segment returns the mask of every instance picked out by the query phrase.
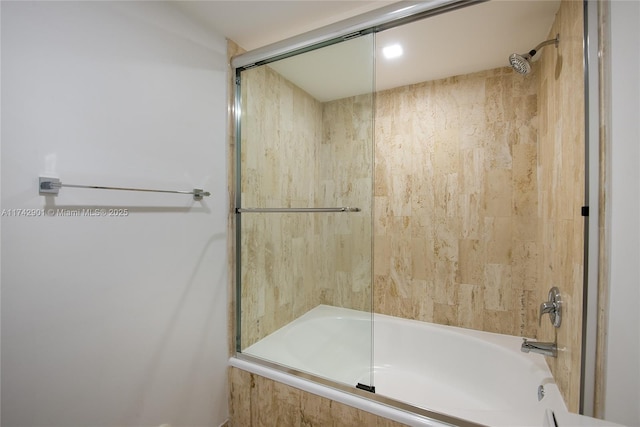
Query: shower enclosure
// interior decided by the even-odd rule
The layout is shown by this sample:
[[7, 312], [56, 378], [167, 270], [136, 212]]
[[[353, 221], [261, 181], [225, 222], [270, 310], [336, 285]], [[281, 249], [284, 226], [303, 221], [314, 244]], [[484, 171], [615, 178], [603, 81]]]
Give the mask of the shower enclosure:
[[[308, 42], [286, 41], [235, 58], [236, 178], [235, 184], [236, 286], [235, 349], [239, 356], [335, 386], [376, 392], [376, 377], [385, 367], [376, 365], [375, 348], [385, 344], [374, 340], [377, 314], [501, 335], [556, 342], [564, 351], [546, 361], [570, 412], [583, 411], [583, 370], [582, 309], [584, 300], [585, 190], [584, 7], [580, 1], [515, 2], [437, 1], [392, 11], [365, 27], [352, 20], [324, 30], [328, 36], [304, 35]], [[539, 318], [538, 309], [552, 286], [558, 286], [563, 297], [563, 326], [557, 330]], [[419, 67], [383, 59], [381, 49], [404, 37], [404, 33], [414, 34], [405, 50], [417, 49], [423, 60]], [[537, 45], [542, 40], [553, 40], [555, 45], [526, 55], [530, 72], [523, 76], [509, 67], [509, 54]], [[349, 318], [349, 328], [322, 319]], [[467, 29], [467, 37], [454, 37], [454, 29]], [[489, 50], [500, 50], [497, 63]]]

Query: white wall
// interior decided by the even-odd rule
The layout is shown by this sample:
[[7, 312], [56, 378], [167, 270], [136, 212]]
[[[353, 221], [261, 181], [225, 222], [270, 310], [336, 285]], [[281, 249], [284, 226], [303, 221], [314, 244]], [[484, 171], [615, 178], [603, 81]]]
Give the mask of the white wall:
[[631, 426], [640, 426], [640, 330], [640, 130], [640, 1], [611, 1], [612, 117], [612, 165], [611, 224], [611, 271], [610, 304], [606, 366], [605, 419]]
[[[2, 382], [2, 426], [157, 426], [166, 422], [174, 426], [217, 426], [227, 419], [226, 380], [226, 174], [225, 170], [226, 46], [224, 38], [204, 31], [162, 2], [2, 2], [1, 6], [2, 162], [2, 209], [44, 209], [121, 208], [129, 210], [125, 217], [6, 216], [2, 216]], [[63, 188], [58, 198], [38, 196], [37, 179], [40, 174], [60, 177], [66, 183], [177, 189], [205, 188], [214, 194], [200, 203], [185, 195], [138, 193]]]

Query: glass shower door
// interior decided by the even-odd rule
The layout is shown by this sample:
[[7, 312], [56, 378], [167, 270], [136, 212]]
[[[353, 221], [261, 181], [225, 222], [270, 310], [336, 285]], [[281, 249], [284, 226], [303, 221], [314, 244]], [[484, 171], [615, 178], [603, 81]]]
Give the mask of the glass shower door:
[[373, 91], [373, 35], [366, 35], [262, 65], [236, 70], [237, 106], [239, 110], [236, 183], [237, 311], [237, 351], [293, 369], [345, 384], [367, 388], [372, 386], [372, 273]]

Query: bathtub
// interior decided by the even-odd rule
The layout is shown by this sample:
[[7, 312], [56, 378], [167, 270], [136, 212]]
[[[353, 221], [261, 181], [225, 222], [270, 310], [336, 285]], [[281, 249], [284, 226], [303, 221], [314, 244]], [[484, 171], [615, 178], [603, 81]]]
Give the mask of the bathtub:
[[[577, 424], [567, 410], [543, 356], [520, 352], [521, 338], [386, 316], [330, 306], [320, 305], [272, 334], [252, 345], [230, 361], [231, 365], [374, 413], [413, 426], [429, 426], [458, 424], [498, 426], [553, 426], [553, 416]], [[341, 383], [346, 387], [328, 387], [317, 381], [290, 374], [287, 370]], [[358, 383], [375, 386], [375, 396], [367, 392], [350, 393]], [[254, 359], [274, 362], [288, 368], [284, 371], [270, 363], [256, 363]], [[444, 413], [455, 418], [434, 416]], [[582, 420], [579, 424], [590, 425]]]

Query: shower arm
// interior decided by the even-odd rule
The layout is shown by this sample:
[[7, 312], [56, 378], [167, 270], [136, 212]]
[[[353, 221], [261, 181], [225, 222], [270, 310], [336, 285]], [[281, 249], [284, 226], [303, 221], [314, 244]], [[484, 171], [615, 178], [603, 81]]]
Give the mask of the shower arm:
[[553, 44], [557, 47], [559, 43], [559, 33], [558, 35], [557, 33], [556, 38], [544, 41], [539, 44], [533, 49], [528, 53], [531, 57], [535, 56], [535, 55], [539, 50], [541, 48], [548, 45]]

